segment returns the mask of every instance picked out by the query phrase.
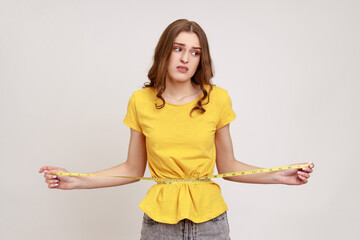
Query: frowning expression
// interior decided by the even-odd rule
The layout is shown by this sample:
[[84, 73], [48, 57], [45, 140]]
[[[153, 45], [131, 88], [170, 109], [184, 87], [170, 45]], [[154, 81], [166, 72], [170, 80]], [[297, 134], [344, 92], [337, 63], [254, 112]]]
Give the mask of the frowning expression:
[[191, 77], [195, 74], [200, 61], [201, 49], [200, 42], [198, 37], [196, 33], [190, 32], [180, 32], [178, 36], [174, 39], [173, 47], [169, 58], [166, 77], [167, 81], [190, 81]]

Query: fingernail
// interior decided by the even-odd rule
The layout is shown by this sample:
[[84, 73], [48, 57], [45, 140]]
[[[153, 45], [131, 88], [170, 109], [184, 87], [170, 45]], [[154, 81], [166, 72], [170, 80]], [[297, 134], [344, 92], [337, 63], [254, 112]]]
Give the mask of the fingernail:
[[55, 180], [55, 182], [59, 182], [59, 180]]
[[58, 186], [60, 184], [55, 184], [53, 185]]
[[57, 175], [53, 175], [52, 179], [53, 178], [57, 178]]

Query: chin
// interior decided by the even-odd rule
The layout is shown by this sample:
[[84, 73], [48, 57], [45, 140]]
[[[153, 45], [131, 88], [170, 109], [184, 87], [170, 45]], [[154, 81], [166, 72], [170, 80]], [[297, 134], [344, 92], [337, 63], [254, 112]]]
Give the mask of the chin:
[[180, 83], [184, 83], [188, 81], [191, 81], [191, 79], [173, 79], [174, 82]]
[[173, 77], [175, 78], [170, 78], [168, 79], [174, 82], [179, 82], [183, 83], [184, 82], [191, 81], [191, 77], [187, 77], [183, 76], [179, 78]]

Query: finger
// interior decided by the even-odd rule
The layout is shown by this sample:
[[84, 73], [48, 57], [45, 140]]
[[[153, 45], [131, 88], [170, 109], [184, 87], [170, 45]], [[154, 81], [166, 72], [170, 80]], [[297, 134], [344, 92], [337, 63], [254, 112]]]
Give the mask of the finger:
[[302, 170], [308, 173], [312, 173], [313, 172], [312, 168], [308, 167], [304, 167], [303, 169], [302, 167]]
[[48, 188], [56, 188], [60, 185], [57, 183], [53, 183], [55, 184], [50, 184], [49, 183]]
[[67, 172], [67, 170], [66, 169], [57, 167], [56, 169], [48, 170], [48, 173], [53, 174], [59, 172]]
[[314, 163], [312, 162], [308, 162], [309, 166], [307, 167], [311, 169], [312, 168], [314, 168]]
[[56, 175], [50, 174], [52, 173], [48, 173], [44, 175], [45, 179], [49, 179], [47, 180], [54, 179], [58, 179], [58, 176]]
[[302, 171], [298, 171], [297, 174], [303, 177], [308, 178], [310, 177], [310, 174]]
[[48, 171], [53, 169], [57, 169], [59, 167], [49, 166], [45, 166], [41, 168], [40, 167], [39, 173], [41, 173], [45, 171]]
[[45, 178], [48, 179], [54, 179], [65, 180], [69, 178], [69, 176], [60, 175], [56, 175], [53, 173], [60, 172], [69, 172], [65, 169], [61, 168], [56, 168], [58, 169], [51, 170], [46, 174]]
[[59, 178], [59, 176], [57, 175], [55, 175], [55, 173], [60, 172], [66, 171], [65, 169], [57, 168], [58, 169], [53, 169], [48, 171], [47, 174], [48, 175], [52, 177], [50, 178]]
[[44, 181], [49, 184], [54, 184], [59, 183], [59, 180], [57, 179], [54, 180], [52, 179], [49, 180], [47, 179]]
[[313, 170], [312, 169], [314, 166], [315, 165], [311, 162], [307, 162], [309, 163], [302, 163], [304, 164], [308, 165], [307, 166], [300, 169], [302, 170], [309, 173], [312, 173]]
[[303, 184], [308, 182], [308, 179], [300, 175], [298, 175], [298, 177], [302, 182]]

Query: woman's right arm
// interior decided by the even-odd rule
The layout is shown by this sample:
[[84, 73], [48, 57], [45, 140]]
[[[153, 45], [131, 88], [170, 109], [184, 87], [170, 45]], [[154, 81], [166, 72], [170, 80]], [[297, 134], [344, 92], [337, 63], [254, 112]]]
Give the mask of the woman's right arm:
[[144, 175], [147, 160], [146, 153], [145, 136], [141, 133], [131, 128], [130, 127], [131, 133], [128, 151], [127, 161], [121, 164], [108, 169], [91, 173], [92, 174], [104, 175], [104, 177], [100, 176], [95, 177], [87, 176], [57, 176], [50, 173], [59, 172], [67, 172], [67, 170], [62, 168], [49, 166], [45, 166], [40, 169], [39, 173], [44, 173], [45, 181], [48, 185], [49, 188], [64, 189], [87, 189], [109, 187], [127, 184], [135, 182], [140, 180], [111, 177], [105, 177], [108, 176], [114, 176], [118, 175], [123, 176], [132, 176], [141, 177]]

